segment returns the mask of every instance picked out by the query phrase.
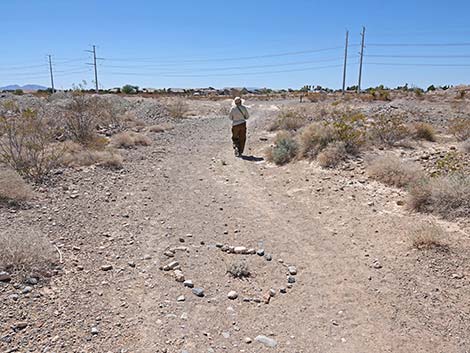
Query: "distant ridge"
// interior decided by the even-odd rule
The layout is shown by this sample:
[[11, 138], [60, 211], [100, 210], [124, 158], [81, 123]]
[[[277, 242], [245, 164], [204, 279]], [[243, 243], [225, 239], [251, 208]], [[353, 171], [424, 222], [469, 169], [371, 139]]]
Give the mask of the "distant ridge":
[[16, 84], [15, 84], [13, 85], [9, 85], [2, 87], [0, 87], [0, 91], [13, 91], [19, 89], [20, 89], [24, 91], [33, 91], [44, 90], [48, 88], [40, 85], [30, 84], [20, 86]]

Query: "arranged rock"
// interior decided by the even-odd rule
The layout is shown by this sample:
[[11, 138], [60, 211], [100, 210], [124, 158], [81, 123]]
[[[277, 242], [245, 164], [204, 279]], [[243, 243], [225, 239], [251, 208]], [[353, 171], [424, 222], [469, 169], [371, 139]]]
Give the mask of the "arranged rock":
[[264, 256], [267, 261], [272, 261], [272, 255], [270, 254], [265, 254]]
[[277, 341], [263, 335], [260, 335], [256, 337], [255, 340], [256, 341], [268, 347], [269, 347], [273, 348], [277, 346]]
[[13, 327], [14, 330], [20, 330], [25, 329], [28, 325], [28, 323], [23, 321], [21, 322], [17, 322]]
[[238, 295], [239, 294], [235, 291], [230, 291], [227, 296], [228, 296], [229, 299], [233, 300], [237, 299]]
[[32, 291], [32, 287], [28, 286], [27, 286], [23, 288], [22, 293], [25, 294], [30, 293]]
[[242, 246], [238, 246], [234, 248], [234, 250], [235, 254], [245, 254], [247, 252], [247, 248]]
[[381, 263], [377, 260], [375, 260], [372, 265], [373, 268], [377, 269], [381, 269], [382, 267]]
[[204, 289], [202, 288], [193, 288], [192, 291], [193, 294], [199, 297], [204, 297], [205, 293], [204, 295]]
[[131, 261], [129, 261], [128, 264], [131, 268], [135, 268], [136, 266], [135, 262]]
[[245, 336], [244, 341], [246, 344], [251, 344], [252, 343], [252, 339], [250, 337], [246, 337]]
[[179, 265], [179, 262], [177, 261], [173, 261], [169, 263], [163, 267], [164, 272], [165, 271], [168, 271], [176, 269]]
[[176, 281], [179, 282], [184, 282], [185, 280], [185, 278], [183, 272], [180, 270], [175, 270], [174, 272]]
[[172, 258], [170, 257], [174, 257], [174, 252], [167, 250], [169, 251], [165, 251], [164, 254], [166, 256]]
[[107, 265], [102, 265], [101, 268], [101, 270], [105, 271], [109, 271], [113, 269], [113, 266], [110, 264], [105, 264]]
[[194, 285], [192, 281], [193, 280], [185, 280], [183, 283], [185, 287], [192, 288], [194, 287]]
[[295, 275], [297, 274], [297, 270], [295, 266], [289, 266], [288, 269], [289, 274], [291, 275]]
[[279, 291], [281, 291], [279, 292], [283, 294], [287, 293], [287, 288], [283, 287], [282, 288], [281, 287]]
[[0, 282], [9, 282], [11, 279], [11, 277], [9, 273], [2, 271], [0, 273]]
[[97, 327], [92, 327], [91, 330], [91, 334], [94, 335], [98, 335], [99, 333], [99, 331]]
[[265, 252], [265, 250], [263, 249], [258, 249], [256, 252], [257, 255], [260, 256], [264, 256]]
[[292, 284], [296, 282], [296, 281], [295, 277], [291, 276], [288, 276], [287, 280], [289, 284]]
[[177, 299], [178, 302], [182, 302], [186, 300], [185, 299], [184, 295], [180, 295]]
[[38, 279], [33, 277], [28, 277], [25, 281], [25, 283], [32, 285], [34, 285], [38, 284]]

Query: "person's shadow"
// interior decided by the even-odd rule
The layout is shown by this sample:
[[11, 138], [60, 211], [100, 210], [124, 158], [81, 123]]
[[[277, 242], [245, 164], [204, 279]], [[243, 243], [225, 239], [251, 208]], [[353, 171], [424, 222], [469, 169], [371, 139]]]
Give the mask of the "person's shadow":
[[240, 157], [242, 158], [242, 159], [247, 161], [254, 162], [259, 162], [264, 161], [264, 158], [260, 157], [252, 156], [248, 156], [244, 155]]

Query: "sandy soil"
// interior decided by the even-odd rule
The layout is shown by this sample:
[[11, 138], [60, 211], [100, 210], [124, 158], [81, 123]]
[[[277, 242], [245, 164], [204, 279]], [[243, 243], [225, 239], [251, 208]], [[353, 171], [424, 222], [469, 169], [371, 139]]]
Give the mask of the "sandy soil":
[[[0, 226], [14, 228], [23, 225], [39, 229], [53, 239], [63, 255], [63, 270], [48, 280], [42, 280], [28, 293], [22, 294], [23, 285], [0, 285], [0, 347], [3, 352], [269, 352], [470, 352], [469, 228], [466, 222], [447, 222], [428, 215], [414, 214], [398, 204], [406, 198], [406, 191], [386, 187], [366, 177], [363, 158], [358, 158], [339, 170], [326, 170], [305, 161], [278, 168], [261, 159], [271, 137], [263, 128], [275, 105], [271, 102], [255, 102], [251, 104], [252, 118], [249, 124], [248, 158], [238, 159], [233, 156], [227, 120], [212, 116], [180, 120], [171, 131], [152, 135], [152, 146], [125, 151], [125, 168], [118, 172], [99, 168], [68, 170], [58, 176], [56, 184], [42, 193], [29, 209], [0, 209]], [[449, 249], [421, 251], [413, 249], [407, 232], [412, 226], [432, 219], [449, 232]], [[173, 271], [165, 271], [161, 268], [175, 259], [187, 280], [204, 289], [204, 298], [194, 295], [191, 289], [176, 281]], [[252, 276], [242, 280], [232, 278], [226, 271], [236, 261], [246, 262]], [[273, 260], [254, 254], [233, 254], [222, 251], [220, 245], [263, 249]], [[276, 342], [276, 347], [269, 347], [255, 340], [261, 334]], [[296, 266], [295, 283], [288, 284], [288, 266]], [[227, 294], [234, 289], [238, 294], [237, 300], [228, 299]], [[103, 271], [102, 265], [112, 265], [112, 270]], [[270, 288], [275, 293], [266, 304]], [[26, 328], [17, 328], [19, 322], [27, 323]]]

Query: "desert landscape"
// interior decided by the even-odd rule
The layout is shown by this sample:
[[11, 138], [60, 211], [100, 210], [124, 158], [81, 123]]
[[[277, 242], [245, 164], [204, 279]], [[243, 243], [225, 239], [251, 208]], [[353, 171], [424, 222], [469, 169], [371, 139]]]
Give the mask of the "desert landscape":
[[242, 96], [249, 111], [247, 149], [243, 158], [236, 158], [232, 149], [228, 116], [233, 96], [218, 96], [93, 94], [76, 92], [58, 92], [51, 95], [2, 93], [0, 97], [0, 249], [0, 347], [2, 352], [287, 352], [470, 352], [470, 329], [470, 124], [469, 87], [464, 86], [427, 91], [378, 89], [359, 94], [315, 92], [295, 93]]

